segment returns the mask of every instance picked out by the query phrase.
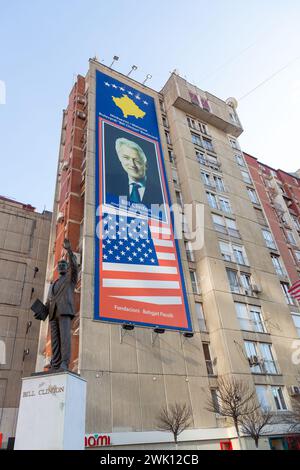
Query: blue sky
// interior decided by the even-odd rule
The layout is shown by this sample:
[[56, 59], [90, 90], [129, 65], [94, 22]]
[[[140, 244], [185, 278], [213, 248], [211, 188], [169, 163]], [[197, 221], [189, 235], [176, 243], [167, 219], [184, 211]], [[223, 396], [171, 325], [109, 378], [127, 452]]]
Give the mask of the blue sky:
[[[147, 84], [158, 91], [175, 68], [191, 82], [223, 99], [234, 95], [239, 101], [238, 111], [245, 130], [239, 141], [244, 149], [269, 165], [292, 172], [300, 167], [299, 151], [300, 97], [300, 3], [295, 0], [253, 0], [249, 2], [238, 0], [214, 0], [210, 2], [199, 0], [138, 0], [52, 0], [0, 1], [0, 79], [6, 83], [6, 105], [0, 104], [0, 153], [1, 159], [0, 194], [32, 204], [39, 209], [52, 209], [62, 109], [67, 105], [67, 97], [76, 74], [86, 74], [89, 57], [96, 55], [108, 66], [114, 54], [121, 56], [115, 68], [126, 74], [134, 63], [139, 67], [132, 77], [142, 82], [148, 72], [154, 76]], [[243, 98], [250, 91], [288, 63], [289, 65], [264, 85]]]

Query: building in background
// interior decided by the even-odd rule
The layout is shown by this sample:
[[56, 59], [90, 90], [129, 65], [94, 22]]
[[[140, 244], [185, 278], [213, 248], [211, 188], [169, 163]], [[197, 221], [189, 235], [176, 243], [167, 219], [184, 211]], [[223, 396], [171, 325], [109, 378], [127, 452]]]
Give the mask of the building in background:
[[34, 320], [30, 307], [37, 297], [43, 299], [51, 219], [51, 213], [46, 211], [39, 213], [35, 212], [35, 208], [28, 204], [24, 204], [1, 196], [0, 201], [0, 354], [0, 430], [3, 440], [3, 446], [6, 447], [9, 438], [14, 436], [21, 388], [21, 377], [30, 375], [35, 370], [39, 333], [39, 322]]
[[[288, 286], [298, 275], [295, 257], [293, 262], [284, 237], [294, 238], [295, 245], [288, 245], [297, 257], [299, 210], [294, 201], [292, 211], [286, 210], [291, 232], [283, 233], [272, 207], [261, 180], [257, 160], [242, 153], [237, 139], [243, 130], [236, 111], [236, 102], [233, 98], [224, 101], [195, 87], [174, 72], [159, 93], [91, 59], [87, 77], [79, 76], [70, 93], [68, 107], [63, 113], [61, 139], [47, 272], [47, 284], [55, 277], [55, 267], [62, 253], [62, 241], [67, 236], [78, 255], [81, 272], [76, 292], [77, 317], [73, 325], [72, 369], [88, 380], [86, 434], [104, 436], [100, 443], [117, 447], [172, 448], [171, 437], [157, 430], [157, 417], [162, 406], [182, 402], [191, 406], [193, 417], [191, 427], [181, 437], [181, 447], [219, 449], [222, 441], [232, 439], [236, 446], [235, 433], [222, 418], [206, 410], [206, 401], [210, 396], [217, 398], [217, 376], [240, 377], [256, 389], [258, 400], [278, 414], [291, 408], [291, 398], [300, 379], [299, 366], [292, 362], [292, 344], [299, 336], [298, 318], [300, 306], [287, 295]], [[147, 298], [153, 309], [154, 295], [149, 294], [149, 285], [142, 294], [140, 283], [133, 285], [120, 262], [121, 250], [118, 262], [112, 251], [101, 252], [110, 259], [109, 263], [100, 258], [96, 233], [99, 220], [98, 204], [104, 192], [101, 148], [108, 145], [106, 165], [110, 168], [116, 163], [115, 140], [100, 133], [104, 128], [101, 119], [108, 120], [108, 124], [131, 134], [131, 139], [145, 146], [140, 137], [144, 134], [149, 141], [157, 140], [157, 154], [162, 150], [164, 165], [157, 159], [162, 186], [166, 179], [171, 201], [180, 205], [198, 203], [204, 205], [204, 246], [195, 252], [187, 234], [193, 229], [183, 220], [185, 238], [179, 240], [179, 255], [167, 247], [158, 249], [160, 261], [154, 260], [158, 268], [151, 277], [166, 268], [170, 274], [182, 270], [182, 279], [171, 280], [169, 300], [161, 289], [155, 302], [173, 302], [182, 305], [185, 296], [186, 318], [190, 317], [190, 325], [176, 328], [166, 321], [160, 325], [160, 335], [156, 331], [154, 318], [147, 323], [129, 315], [127, 301]], [[96, 291], [109, 286], [111, 298], [117, 299], [116, 288], [124, 302], [123, 313], [107, 318], [107, 305], [102, 304]], [[277, 186], [284, 177], [283, 192], [277, 187], [280, 203], [284, 204], [292, 194], [286, 187], [291, 184], [296, 195], [300, 188], [299, 177], [278, 172]], [[41, 328], [37, 370], [42, 370], [50, 356], [50, 346], [46, 322]], [[100, 83], [112, 92], [99, 93], [99, 74], [106, 74], [106, 80]], [[142, 199], [146, 194], [145, 179], [138, 189]], [[115, 176], [113, 190], [117, 191], [122, 182]], [[113, 114], [105, 115], [106, 108], [115, 105]], [[267, 437], [260, 442], [263, 447], [270, 448]], [[190, 329], [195, 333], [191, 338], [183, 334]], [[146, 108], [153, 102], [156, 111]], [[128, 323], [135, 329], [124, 329]], [[171, 289], [178, 289], [176, 297]], [[100, 264], [103, 269], [99, 278]]]

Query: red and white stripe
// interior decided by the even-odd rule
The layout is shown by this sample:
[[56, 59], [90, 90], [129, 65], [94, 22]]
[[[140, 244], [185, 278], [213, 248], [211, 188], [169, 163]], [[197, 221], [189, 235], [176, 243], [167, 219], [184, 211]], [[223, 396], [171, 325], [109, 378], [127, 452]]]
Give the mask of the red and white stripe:
[[299, 300], [300, 302], [300, 280], [299, 280], [295, 283], [294, 283], [288, 291], [291, 296], [297, 300]]
[[166, 225], [159, 226], [151, 221], [149, 225], [159, 264], [158, 266], [144, 265], [137, 265], [122, 263], [111, 263], [103, 262], [102, 267], [102, 286], [110, 297], [138, 302], [164, 306], [169, 305], [183, 305], [181, 290], [180, 274], [178, 270], [178, 265], [174, 240], [171, 237], [171, 229]]

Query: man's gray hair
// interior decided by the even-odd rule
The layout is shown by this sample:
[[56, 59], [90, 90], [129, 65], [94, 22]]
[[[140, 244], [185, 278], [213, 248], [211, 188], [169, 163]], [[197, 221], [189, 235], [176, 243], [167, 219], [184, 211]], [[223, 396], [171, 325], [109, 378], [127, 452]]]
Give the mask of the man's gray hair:
[[117, 154], [119, 155], [120, 148], [123, 146], [136, 150], [143, 161], [145, 163], [147, 162], [147, 158], [144, 152], [140, 146], [135, 142], [127, 139], [125, 138], [118, 138], [117, 140], [116, 138], [115, 146]]

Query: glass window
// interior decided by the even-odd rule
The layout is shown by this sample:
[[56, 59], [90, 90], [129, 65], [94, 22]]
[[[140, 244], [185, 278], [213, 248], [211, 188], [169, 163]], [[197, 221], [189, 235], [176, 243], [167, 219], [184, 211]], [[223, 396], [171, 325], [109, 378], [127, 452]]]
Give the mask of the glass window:
[[206, 165], [207, 161], [206, 160], [205, 154], [199, 151], [196, 151], [196, 158], [198, 162], [199, 163], [203, 165]]
[[261, 373], [261, 368], [259, 363], [256, 364], [254, 361], [259, 361], [256, 345], [254, 342], [248, 341], [244, 341], [247, 357], [249, 360], [250, 367], [252, 373]]
[[224, 260], [228, 261], [232, 261], [233, 259], [231, 246], [229, 243], [221, 241], [219, 241], [219, 244], [222, 256], [223, 256]]
[[232, 138], [229, 138], [229, 141], [232, 148], [235, 149], [239, 150], [239, 146], [237, 140]]
[[172, 168], [172, 178], [174, 183], [177, 184], [179, 183], [178, 174], [176, 169]]
[[271, 408], [268, 395], [268, 387], [263, 385], [256, 385], [256, 392], [258, 400], [262, 409], [266, 410], [271, 409]]
[[198, 122], [198, 125], [201, 132], [207, 135], [208, 135], [207, 126], [207, 125], [201, 122]]
[[240, 273], [240, 280], [241, 284], [244, 289], [246, 295], [251, 295], [252, 293], [251, 279], [251, 275], [244, 273]]
[[243, 170], [241, 171], [243, 180], [245, 183], [251, 183], [251, 179], [249, 174], [248, 171]]
[[288, 242], [292, 244], [293, 245], [297, 245], [297, 243], [294, 236], [293, 232], [290, 230], [286, 230], [286, 234]]
[[237, 317], [239, 321], [241, 329], [247, 331], [253, 331], [253, 328], [250, 321], [248, 309], [246, 304], [239, 303], [235, 303], [235, 305]]
[[294, 252], [297, 262], [300, 263], [300, 251], [295, 250]]
[[237, 155], [236, 153], [235, 158], [239, 166], [243, 166], [243, 167], [247, 166], [245, 164], [245, 162], [242, 156], [238, 154]]
[[188, 126], [194, 129], [196, 129], [196, 124], [194, 120], [195, 119], [193, 119], [189, 117], [187, 117]]
[[298, 231], [300, 231], [300, 223], [297, 217], [291, 214], [291, 216], [293, 220], [295, 226]]
[[260, 307], [254, 306], [249, 306], [245, 304], [236, 302], [235, 305], [236, 309], [237, 317], [240, 323], [241, 330], [249, 331], [265, 333], [266, 331], [263, 322], [261, 314]]
[[190, 277], [192, 285], [192, 289], [194, 294], [199, 294], [199, 290], [197, 276], [195, 271], [190, 271]]
[[213, 364], [211, 358], [209, 344], [207, 343], [203, 343], [203, 349], [206, 365], [208, 375], [214, 375]]
[[213, 176], [214, 184], [214, 185], [218, 191], [220, 191], [224, 192], [225, 190], [224, 182], [223, 182], [222, 178], [215, 176]]
[[235, 237], [240, 238], [240, 235], [238, 230], [237, 229], [236, 222], [233, 220], [225, 217], [226, 224], [228, 231], [229, 235]]
[[228, 278], [230, 286], [231, 292], [238, 293], [240, 293], [240, 289], [238, 277], [237, 272], [230, 269], [226, 268]]
[[260, 307], [256, 306], [252, 306], [250, 305], [249, 307], [251, 320], [253, 323], [254, 327], [254, 331], [257, 332], [265, 333], [266, 331], [265, 325], [264, 325], [263, 321]]
[[263, 229], [262, 232], [264, 239], [268, 248], [272, 249], [276, 249], [276, 245], [273, 239], [271, 232], [270, 232], [267, 230]]
[[232, 245], [234, 255], [235, 259], [238, 264], [247, 265], [248, 265], [248, 261], [246, 255], [244, 247], [238, 246], [236, 245]]
[[205, 137], [201, 138], [203, 139], [203, 145], [206, 150], [210, 151], [214, 151], [213, 144], [212, 146], [212, 141], [209, 139]]
[[195, 146], [196, 145], [202, 146], [202, 144], [200, 136], [196, 134], [191, 133], [192, 142]]
[[263, 368], [263, 372], [267, 374], [277, 374], [277, 370], [275, 362], [273, 356], [272, 351], [272, 347], [270, 344], [264, 343], [259, 343], [260, 355], [263, 360], [262, 364]]
[[175, 159], [173, 151], [169, 150], [168, 152], [169, 158], [170, 163], [173, 164], [175, 163]]
[[281, 410], [287, 410], [287, 408], [283, 394], [283, 392], [282, 387], [274, 386], [270, 388], [271, 389], [273, 397], [275, 404], [276, 410], [280, 411]]
[[292, 317], [295, 327], [297, 331], [298, 336], [300, 337], [300, 315], [298, 314], [296, 314], [292, 313]]
[[210, 174], [205, 172], [201, 172], [201, 177], [203, 181], [203, 183], [209, 186], [212, 186], [210, 178]]
[[165, 134], [167, 142], [167, 144], [171, 145], [171, 140], [169, 132], [166, 131]]
[[226, 230], [225, 220], [221, 216], [214, 214], [212, 214], [213, 221], [215, 229], [219, 232], [222, 233], [227, 234], [227, 228]]
[[219, 201], [220, 207], [221, 210], [228, 213], [232, 213], [230, 202], [229, 200], [225, 198], [219, 197]]
[[211, 208], [218, 209], [218, 204], [217, 199], [215, 194], [209, 192], [205, 193], [207, 194], [208, 201]]
[[190, 241], [186, 241], [185, 244], [186, 252], [188, 261], [193, 262], [195, 261], [194, 255], [191, 242]]
[[206, 333], [207, 329], [204, 315], [203, 310], [202, 304], [198, 302], [195, 303], [196, 309], [196, 313], [199, 324], [200, 331], [205, 331]]
[[220, 410], [220, 405], [219, 400], [218, 393], [217, 389], [211, 389], [211, 395], [213, 404], [217, 414]]
[[259, 204], [258, 198], [255, 190], [251, 189], [252, 188], [247, 188], [247, 191], [250, 199], [252, 203], [257, 204]]
[[183, 200], [182, 195], [180, 191], [177, 191], [175, 192], [176, 196], [176, 200], [177, 204], [181, 206], [182, 208], [183, 206]]
[[285, 272], [282, 266], [281, 262], [280, 257], [275, 255], [271, 255], [271, 257], [276, 273], [280, 276], [284, 276], [285, 274]]
[[294, 299], [293, 299], [288, 291], [290, 287], [288, 283], [281, 282], [281, 285], [287, 304], [294, 305], [295, 305], [295, 303]]

